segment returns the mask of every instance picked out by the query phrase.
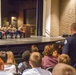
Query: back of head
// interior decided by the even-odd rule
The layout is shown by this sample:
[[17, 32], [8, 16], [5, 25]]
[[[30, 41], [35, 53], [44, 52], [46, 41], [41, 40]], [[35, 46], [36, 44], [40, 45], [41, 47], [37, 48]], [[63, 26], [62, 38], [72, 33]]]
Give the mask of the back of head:
[[0, 51], [0, 57], [4, 62], [5, 64], [7, 61], [7, 53], [4, 51]]
[[61, 63], [70, 64], [70, 57], [66, 54], [61, 54], [58, 58], [58, 62]]
[[38, 49], [36, 45], [32, 45], [31, 48], [31, 52], [38, 52]]
[[16, 63], [15, 60], [14, 55], [12, 51], [7, 51], [7, 55], [8, 59], [7, 57], [7, 63], [10, 64], [15, 64]]
[[35, 48], [32, 48], [31, 52], [38, 52], [38, 48], [37, 47], [33, 47]]
[[71, 26], [71, 27], [75, 32], [76, 30], [76, 23], [73, 23]]
[[27, 51], [23, 52], [22, 57], [24, 61], [29, 61], [30, 53], [30, 51], [29, 50], [25, 50]]
[[30, 57], [30, 61], [33, 67], [41, 67], [42, 57], [40, 53], [38, 52], [34, 52], [32, 53], [31, 53]]
[[66, 64], [60, 63], [58, 64], [54, 67], [54, 68], [52, 72], [52, 75], [76, 75], [76, 73], [75, 69], [71, 66]]
[[46, 45], [44, 48], [43, 54], [46, 56], [51, 56], [53, 53], [54, 49], [53, 45]]

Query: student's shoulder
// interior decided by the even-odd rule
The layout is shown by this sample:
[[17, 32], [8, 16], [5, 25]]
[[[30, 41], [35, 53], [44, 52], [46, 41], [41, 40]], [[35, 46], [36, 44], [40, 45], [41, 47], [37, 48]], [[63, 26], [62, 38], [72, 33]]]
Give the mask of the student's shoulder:
[[1, 70], [0, 75], [15, 75], [9, 72], [2, 71]]
[[53, 74], [49, 71], [44, 69], [42, 69], [42, 71], [44, 74], [45, 75], [51, 75]]
[[32, 75], [32, 71], [33, 73], [32, 69], [27, 69], [25, 70], [24, 70], [22, 75]]

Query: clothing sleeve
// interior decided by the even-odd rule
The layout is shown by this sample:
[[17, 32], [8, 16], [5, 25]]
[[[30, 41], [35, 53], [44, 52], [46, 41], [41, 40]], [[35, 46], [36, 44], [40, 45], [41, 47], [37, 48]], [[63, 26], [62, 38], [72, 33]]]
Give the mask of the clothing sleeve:
[[52, 73], [50, 71], [50, 75], [52, 75]]
[[62, 54], [68, 54], [69, 52], [69, 41], [66, 39], [64, 42], [64, 48]]
[[9, 67], [9, 70], [11, 73], [16, 73], [16, 67], [17, 66], [13, 65], [11, 67], [11, 71]]
[[21, 73], [22, 71], [22, 64], [21, 62], [18, 66], [18, 73]]

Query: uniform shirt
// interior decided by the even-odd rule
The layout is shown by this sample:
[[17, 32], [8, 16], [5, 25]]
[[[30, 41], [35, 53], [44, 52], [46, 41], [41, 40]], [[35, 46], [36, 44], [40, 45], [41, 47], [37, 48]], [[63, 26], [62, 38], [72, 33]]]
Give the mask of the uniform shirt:
[[76, 62], [76, 34], [73, 34], [73, 35], [67, 38], [66, 39], [64, 43], [64, 47], [63, 54], [68, 54], [71, 59], [71, 65], [73, 66]]
[[33, 68], [22, 73], [24, 74], [21, 75], [52, 75], [51, 72], [46, 70], [40, 68], [40, 67], [38, 68]]

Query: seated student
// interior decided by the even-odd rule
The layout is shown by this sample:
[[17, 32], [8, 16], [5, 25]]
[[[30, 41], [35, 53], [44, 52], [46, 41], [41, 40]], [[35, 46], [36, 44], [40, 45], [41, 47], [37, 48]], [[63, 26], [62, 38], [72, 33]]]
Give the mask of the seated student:
[[22, 55], [22, 57], [24, 61], [19, 64], [18, 67], [18, 73], [22, 74], [24, 70], [32, 68], [31, 67], [29, 64], [30, 51], [26, 50]]
[[0, 28], [0, 37], [1, 39], [5, 37], [4, 36], [6, 37], [6, 26], [5, 28], [4, 26]]
[[55, 49], [53, 53], [53, 56], [57, 58], [58, 58], [58, 56], [62, 54], [62, 50], [63, 46], [62, 43], [55, 43], [57, 44], [53, 44], [54, 49]]
[[52, 75], [76, 75], [76, 70], [71, 66], [66, 64], [60, 63], [58, 64], [53, 68]]
[[18, 28], [18, 33], [20, 36], [21, 39], [23, 35], [23, 38], [25, 38], [26, 28], [26, 26], [24, 24], [22, 25]]
[[13, 52], [11, 51], [7, 51], [7, 62], [6, 62], [4, 70], [12, 73], [16, 73], [16, 65], [15, 67], [16, 63]]
[[30, 66], [31, 64], [32, 69], [25, 71], [24, 71], [22, 75], [52, 75], [51, 72], [48, 71], [41, 68], [42, 58], [41, 54], [38, 52], [35, 52], [31, 53], [29, 61]]
[[[8, 59], [8, 57], [13, 58], [11, 55], [11, 52], [8, 56], [7, 52], [3, 51], [1, 51], [0, 54], [0, 59], [1, 57], [4, 62], [4, 71], [7, 72], [16, 73], [16, 68], [14, 64], [13, 66], [11, 59], [8, 60]], [[8, 63], [6, 62], [8, 61]], [[13, 59], [12, 58], [12, 60], [13, 60]]]
[[58, 58], [58, 63], [64, 63], [70, 65], [71, 64], [70, 59], [70, 57], [66, 54], [61, 54]]
[[38, 52], [38, 49], [36, 45], [32, 45], [31, 48], [31, 53], [34, 52]]
[[7, 27], [5, 25], [1, 27], [2, 35], [3, 38], [5, 36], [7, 39], [7, 33], [6, 35]]
[[16, 32], [16, 28], [12, 25], [11, 24], [8, 28], [7, 35], [8, 33], [11, 37], [12, 39], [13, 37], [13, 36]]
[[2, 59], [0, 57], [0, 75], [14, 75], [10, 72], [5, 72], [4, 69], [4, 63]]
[[58, 62], [57, 58], [53, 57], [52, 55], [54, 51], [54, 49], [52, 45], [46, 45], [44, 48], [43, 55], [44, 53], [44, 57], [42, 59], [42, 68], [47, 69], [49, 67], [54, 67]]

